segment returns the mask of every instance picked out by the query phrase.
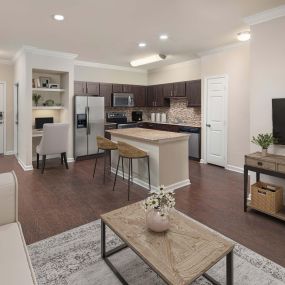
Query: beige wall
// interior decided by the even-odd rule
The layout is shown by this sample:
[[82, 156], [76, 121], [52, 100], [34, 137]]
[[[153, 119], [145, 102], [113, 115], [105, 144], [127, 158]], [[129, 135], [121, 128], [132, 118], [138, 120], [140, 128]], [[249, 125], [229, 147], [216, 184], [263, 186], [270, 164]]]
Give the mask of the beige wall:
[[111, 83], [115, 83], [141, 85], [147, 85], [147, 72], [120, 70], [95, 67], [75, 65], [74, 68], [74, 76], [75, 80], [79, 81], [102, 82]]
[[13, 66], [9, 64], [0, 64], [0, 81], [5, 81], [6, 83], [6, 148], [5, 152], [9, 152], [13, 151], [14, 147], [13, 142], [13, 89], [14, 73]]
[[[250, 109], [251, 120], [250, 129], [250, 136], [256, 135], [259, 133], [272, 132], [272, 98], [285, 98], [285, 39], [284, 35], [285, 27], [285, 16], [268, 22], [255, 25], [251, 27], [252, 38], [251, 51], [251, 81], [250, 98], [251, 96]], [[280, 179], [262, 176], [261, 179], [266, 182], [270, 182], [285, 187], [285, 183], [284, 179]], [[269, 150], [270, 153], [285, 155], [285, 146], [272, 146]], [[253, 152], [259, 150], [261, 148], [251, 143], [250, 151]], [[256, 180], [253, 174], [251, 176], [251, 184]], [[285, 198], [285, 191], [284, 194], [284, 200]]]
[[249, 44], [244, 44], [223, 51], [223, 52], [208, 55], [201, 58], [201, 71], [203, 80], [207, 76], [211, 76], [227, 74], [229, 79], [228, 108], [228, 166], [242, 167], [245, 154], [249, 152], [249, 127], [250, 123], [249, 112], [249, 71], [250, 49]]
[[174, 82], [185, 81], [199, 79], [201, 78], [201, 66], [200, 59], [195, 59], [197, 60], [193, 60], [180, 63], [176, 64], [169, 65], [158, 69], [150, 70], [148, 73], [148, 85], [156, 84], [160, 84]]

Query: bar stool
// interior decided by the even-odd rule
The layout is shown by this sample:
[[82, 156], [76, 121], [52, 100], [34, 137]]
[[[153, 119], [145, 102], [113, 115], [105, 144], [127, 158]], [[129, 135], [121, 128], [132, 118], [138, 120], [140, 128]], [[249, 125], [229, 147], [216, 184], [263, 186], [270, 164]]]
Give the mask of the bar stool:
[[130, 184], [131, 176], [133, 177], [132, 160], [135, 159], [139, 159], [146, 158], [147, 160], [148, 170], [148, 174], [149, 190], [151, 190], [150, 177], [149, 156], [146, 152], [131, 145], [127, 144], [128, 143], [118, 141], [117, 147], [118, 146], [119, 155], [116, 172], [113, 188], [113, 192], [114, 191], [116, 182], [120, 159], [123, 161], [124, 158], [129, 160], [129, 164], [128, 185], [128, 200], [129, 202], [130, 192]]
[[[96, 137], [98, 150], [97, 153], [95, 160], [95, 162], [93, 174], [93, 178], [94, 178], [97, 164], [97, 159], [98, 159], [97, 155], [98, 155], [100, 150], [103, 150], [104, 152], [104, 182], [105, 184], [105, 179], [106, 161], [106, 156], [108, 151], [109, 153], [113, 150], [117, 150], [118, 148], [117, 144], [114, 142], [101, 136], [98, 136]], [[123, 175], [124, 177], [124, 172], [123, 161], [122, 164]]]

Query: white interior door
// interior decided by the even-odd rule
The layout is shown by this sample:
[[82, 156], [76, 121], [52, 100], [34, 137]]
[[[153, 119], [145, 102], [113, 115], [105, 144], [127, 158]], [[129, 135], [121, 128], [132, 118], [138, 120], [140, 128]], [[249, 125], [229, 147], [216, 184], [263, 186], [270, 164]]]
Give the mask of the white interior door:
[[220, 166], [225, 167], [226, 161], [226, 144], [225, 140], [226, 136], [226, 104], [227, 82], [227, 76], [221, 76], [215, 77], [207, 78], [206, 85], [207, 99], [206, 118], [206, 128], [207, 144], [206, 148], [207, 154], [207, 162], [213, 164]]
[[18, 104], [18, 98], [19, 86], [20, 85], [16, 84], [14, 86], [14, 152], [17, 158], [18, 156], [18, 119], [19, 115]]
[[4, 100], [5, 92], [5, 88], [4, 83], [0, 83], [0, 154], [3, 154], [4, 152], [4, 142], [5, 138], [4, 127], [4, 119], [5, 105]]

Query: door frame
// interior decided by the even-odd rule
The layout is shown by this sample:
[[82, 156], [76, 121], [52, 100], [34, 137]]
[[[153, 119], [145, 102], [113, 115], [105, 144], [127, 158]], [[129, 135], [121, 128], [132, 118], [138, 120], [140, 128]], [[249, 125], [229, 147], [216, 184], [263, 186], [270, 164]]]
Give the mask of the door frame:
[[[13, 150], [14, 154], [18, 159], [18, 135], [19, 137], [18, 130], [18, 124], [16, 125], [15, 123], [17, 118], [17, 123], [19, 120], [19, 110], [18, 106], [19, 100], [19, 83], [17, 82], [13, 84], [13, 129], [14, 127], [13, 134], [14, 139], [13, 146]], [[17, 103], [17, 106], [15, 104]], [[17, 102], [16, 101], [14, 100], [17, 100]], [[17, 111], [17, 115], [16, 113]]]
[[3, 84], [4, 86], [4, 99], [3, 103], [4, 107], [4, 119], [3, 130], [4, 134], [3, 147], [4, 148], [3, 153], [5, 155], [7, 155], [6, 144], [7, 135], [6, 132], [6, 116], [7, 118], [6, 113], [7, 109], [6, 102], [6, 81], [1, 81], [0, 79], [0, 84]]
[[223, 74], [219, 75], [209, 76], [204, 77], [203, 89], [203, 97], [202, 95], [203, 103], [203, 109], [202, 107], [203, 114], [202, 119], [203, 117], [202, 128], [202, 139], [204, 136], [204, 140], [203, 138], [202, 141], [203, 156], [200, 162], [203, 163], [208, 163], [207, 158], [208, 157], [207, 150], [207, 140], [208, 142], [207, 133], [207, 128], [206, 126], [208, 117], [207, 114], [208, 100], [208, 96], [207, 83], [209, 79], [221, 78], [222, 76], [225, 80], [225, 98], [224, 111], [225, 119], [224, 140], [224, 151], [225, 163], [224, 168], [226, 169], [227, 168], [228, 160], [228, 154], [227, 156], [228, 148], [228, 144], [227, 146], [228, 140], [228, 95], [229, 93], [228, 88], [229, 78], [228, 74]]

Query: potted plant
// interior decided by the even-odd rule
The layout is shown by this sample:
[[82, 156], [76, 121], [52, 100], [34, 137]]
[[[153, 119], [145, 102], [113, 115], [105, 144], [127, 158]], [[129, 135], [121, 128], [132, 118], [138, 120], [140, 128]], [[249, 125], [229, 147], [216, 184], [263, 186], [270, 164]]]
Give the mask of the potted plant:
[[38, 103], [41, 97], [41, 95], [37, 94], [33, 94], [33, 100], [35, 104], [35, 106], [38, 106]]
[[144, 202], [144, 207], [147, 212], [146, 215], [146, 221], [147, 227], [153, 231], [158, 232], [162, 232], [167, 230], [170, 226], [169, 221], [169, 213], [170, 209], [174, 208], [175, 204], [174, 192], [172, 191], [165, 190], [163, 184], [158, 191], [152, 191], [151, 196], [147, 198]]
[[272, 134], [273, 133], [266, 133], [264, 134], [258, 134], [257, 138], [256, 136], [255, 138], [254, 135], [251, 142], [257, 145], [261, 146], [262, 150], [262, 156], [266, 156], [267, 155], [267, 151], [270, 145], [271, 145], [277, 142], [277, 139], [274, 138]]

